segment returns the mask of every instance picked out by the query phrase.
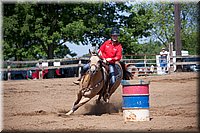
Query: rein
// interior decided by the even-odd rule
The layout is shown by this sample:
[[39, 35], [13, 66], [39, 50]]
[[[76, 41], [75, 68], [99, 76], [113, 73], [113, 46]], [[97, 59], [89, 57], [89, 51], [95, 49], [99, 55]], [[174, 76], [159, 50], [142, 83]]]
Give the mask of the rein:
[[[104, 78], [105, 80], [103, 70], [101, 67], [102, 79], [101, 80], [96, 83], [96, 84], [91, 87], [88, 86], [90, 85], [92, 80], [90, 79], [92, 79], [92, 75], [90, 73], [89, 76], [89, 80], [86, 87], [83, 88], [82, 91], [84, 93], [93, 89], [97, 88], [101, 83], [102, 81], [104, 85]], [[87, 71], [87, 73], [88, 73], [88, 72]]]

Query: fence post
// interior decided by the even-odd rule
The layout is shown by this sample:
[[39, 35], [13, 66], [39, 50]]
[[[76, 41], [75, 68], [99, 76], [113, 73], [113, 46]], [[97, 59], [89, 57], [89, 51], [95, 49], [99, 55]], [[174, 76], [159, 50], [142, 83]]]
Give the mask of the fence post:
[[147, 67], [146, 62], [147, 64], [146, 53], [144, 56], [144, 63], [145, 67], [144, 65], [145, 69], [145, 76], [147, 76]]
[[79, 65], [78, 73], [78, 77], [82, 76], [81, 75], [81, 59], [79, 59], [78, 67]]
[[38, 63], [39, 73], [39, 79], [43, 79], [42, 73], [43, 71], [42, 61], [40, 59]]
[[11, 65], [9, 64], [11, 64], [9, 60], [7, 62], [7, 74], [8, 80], [11, 80]]
[[173, 43], [172, 41], [169, 45], [169, 66], [170, 64], [169, 70], [169, 74], [174, 72], [173, 61]]

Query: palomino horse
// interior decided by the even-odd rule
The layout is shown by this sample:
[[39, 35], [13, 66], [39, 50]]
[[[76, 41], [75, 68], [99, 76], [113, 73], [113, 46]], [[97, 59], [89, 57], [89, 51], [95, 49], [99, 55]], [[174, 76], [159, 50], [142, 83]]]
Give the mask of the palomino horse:
[[[77, 99], [74, 103], [71, 110], [64, 115], [69, 115], [71, 114], [78, 109], [78, 108], [86, 103], [91, 100], [94, 96], [99, 95], [97, 101], [98, 103], [103, 96], [104, 102], [109, 102], [109, 99], [112, 94], [113, 94], [120, 84], [122, 79], [130, 79], [132, 75], [127, 71], [122, 69], [125, 69], [125, 64], [117, 62], [116, 61], [115, 68], [116, 81], [115, 84], [111, 87], [109, 87], [109, 79], [108, 68], [99, 57], [97, 53], [92, 53], [89, 51], [91, 55], [90, 60], [90, 68], [83, 77], [80, 82], [80, 90], [77, 95]], [[110, 91], [108, 94], [108, 87]], [[122, 74], [124, 73], [125, 75]]]

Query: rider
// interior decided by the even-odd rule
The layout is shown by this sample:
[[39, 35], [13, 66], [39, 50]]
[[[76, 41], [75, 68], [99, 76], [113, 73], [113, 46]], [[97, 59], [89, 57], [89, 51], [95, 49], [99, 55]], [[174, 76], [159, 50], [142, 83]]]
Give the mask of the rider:
[[118, 41], [118, 37], [120, 34], [119, 29], [115, 27], [111, 30], [111, 40], [108, 40], [103, 43], [100, 48], [98, 54], [99, 52], [100, 57], [105, 61], [103, 62], [108, 62], [109, 66], [109, 75], [111, 80], [110, 81], [110, 85], [112, 88], [112, 86], [116, 81], [115, 72], [114, 74], [115, 63], [116, 61], [120, 61], [122, 57], [122, 46]]
[[[103, 43], [100, 48], [98, 52], [99, 56], [103, 59], [103, 61], [109, 64], [109, 70], [110, 80], [111, 78], [110, 86], [111, 86], [116, 82], [116, 78], [114, 72], [115, 65], [114, 65], [116, 61], [120, 61], [122, 57], [122, 46], [118, 41], [118, 37], [120, 34], [119, 29], [115, 27], [111, 30], [111, 35], [110, 33], [111, 39], [108, 40]], [[83, 68], [81, 72], [81, 75], [83, 75], [89, 68], [89, 64], [86, 64]], [[78, 84], [79, 84], [80, 79], [81, 81], [82, 76], [78, 79], [78, 80], [73, 83]]]

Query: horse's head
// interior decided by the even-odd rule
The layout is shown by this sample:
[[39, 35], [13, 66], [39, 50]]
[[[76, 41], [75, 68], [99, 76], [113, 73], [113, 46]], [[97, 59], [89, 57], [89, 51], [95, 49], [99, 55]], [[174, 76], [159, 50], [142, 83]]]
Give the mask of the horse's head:
[[97, 52], [93, 51], [92, 53], [89, 49], [90, 56], [91, 54], [90, 61], [90, 71], [89, 69], [90, 74], [94, 74], [98, 71], [100, 70], [101, 66], [101, 60]]

